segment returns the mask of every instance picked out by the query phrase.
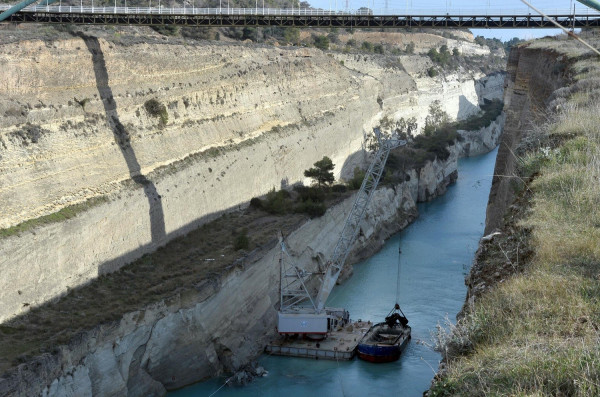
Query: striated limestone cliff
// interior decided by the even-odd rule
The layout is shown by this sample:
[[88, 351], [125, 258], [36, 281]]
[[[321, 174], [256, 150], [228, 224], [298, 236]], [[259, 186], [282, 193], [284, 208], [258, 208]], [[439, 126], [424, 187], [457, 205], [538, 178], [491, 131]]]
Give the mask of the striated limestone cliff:
[[501, 225], [503, 217], [508, 207], [514, 201], [514, 183], [513, 179], [516, 175], [515, 168], [518, 164], [518, 160], [515, 154], [517, 147], [540, 119], [552, 92], [564, 85], [567, 78], [566, 74], [567, 70], [562, 62], [562, 57], [549, 50], [524, 47], [519, 47], [512, 50], [509, 56], [507, 67], [507, 74], [504, 93], [504, 111], [506, 115], [506, 122], [499, 147], [486, 214], [486, 225], [484, 234], [489, 234]]
[[457, 142], [459, 153], [461, 157], [468, 157], [477, 156], [488, 152], [497, 146], [504, 127], [506, 117], [505, 113], [501, 113], [489, 126], [473, 131], [465, 131], [459, 130], [462, 141]]
[[[266, 343], [275, 335], [276, 311], [278, 305], [279, 247], [273, 244], [253, 253], [243, 263], [230, 267], [227, 273], [215, 276], [199, 284], [193, 293], [181, 293], [126, 315], [120, 321], [102, 325], [82, 334], [67, 346], [60, 346], [55, 353], [47, 353], [9, 371], [0, 380], [0, 394], [10, 396], [128, 395], [133, 396], [162, 395], [166, 389], [174, 389], [226, 371], [234, 371], [261, 353]], [[354, 262], [378, 250], [386, 238], [407, 226], [417, 215], [416, 201], [425, 201], [445, 192], [446, 187], [457, 178], [457, 160], [463, 149], [460, 145], [453, 145], [448, 160], [428, 162], [421, 170], [410, 171], [408, 180], [398, 185], [383, 187], [376, 192], [361, 228], [361, 234], [348, 261]], [[327, 211], [324, 216], [306, 222], [286, 238], [290, 251], [298, 259], [298, 263], [316, 267], [320, 259], [329, 258], [354, 199], [350, 197]], [[491, 137], [493, 128], [484, 131]]]
[[[171, 40], [149, 37], [118, 41], [114, 37], [100, 38], [79, 32], [79, 36], [51, 41], [31, 40], [1, 44], [0, 65], [6, 78], [0, 82], [0, 173], [0, 227], [5, 228], [42, 219], [36, 227], [0, 239], [0, 321], [6, 320], [107, 272], [111, 272], [226, 211], [239, 206], [271, 189], [303, 180], [303, 170], [326, 154], [334, 160], [337, 176], [353, 171], [354, 165], [347, 158], [361, 149], [363, 137], [383, 115], [423, 118], [431, 101], [441, 98], [452, 117], [464, 117], [476, 111], [477, 103], [497, 90], [484, 75], [469, 72], [432, 79], [424, 76], [422, 68], [430, 62], [426, 56], [402, 57], [394, 67], [385, 56], [356, 57], [326, 54], [319, 50]], [[68, 213], [76, 203], [77, 217]]]
[[[534, 134], [535, 124], [543, 122], [546, 117], [545, 113], [555, 91], [567, 85], [569, 81], [567, 58], [547, 48], [528, 45], [514, 48], [510, 53], [507, 66], [506, 87], [504, 95], [503, 132], [499, 140], [499, 146], [486, 213], [486, 219], [484, 235], [489, 235], [487, 239], [481, 241], [470, 271], [465, 280], [467, 287], [467, 298], [459, 317], [474, 303], [475, 299], [495, 284], [505, 279], [517, 270], [511, 262], [504, 260], [504, 252], [501, 261], [493, 257], [499, 254], [488, 248], [499, 242], [491, 238], [493, 233], [503, 229], [507, 241], [503, 242], [506, 247], [514, 245], [513, 236], [516, 219], [523, 216], [519, 205], [514, 205], [521, 181], [517, 168], [520, 161], [518, 157], [523, 155], [522, 150], [531, 145], [527, 142], [538, 137], [530, 138]], [[520, 254], [522, 263], [532, 254], [526, 246]]]

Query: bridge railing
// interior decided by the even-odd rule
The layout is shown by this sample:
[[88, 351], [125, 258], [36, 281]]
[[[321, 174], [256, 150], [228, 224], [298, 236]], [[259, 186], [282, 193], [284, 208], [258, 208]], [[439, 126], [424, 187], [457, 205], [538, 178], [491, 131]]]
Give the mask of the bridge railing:
[[[254, 15], [293, 16], [385, 16], [438, 17], [447, 15], [455, 17], [464, 16], [491, 16], [495, 17], [506, 16], [517, 16], [538, 15], [534, 11], [528, 8], [512, 9], [491, 9], [487, 8], [471, 9], [451, 9], [445, 10], [423, 9], [370, 9], [366, 8], [337, 10], [329, 9], [301, 8], [264, 8], [260, 7], [250, 8], [229, 8], [225, 7], [215, 8], [175, 7], [152, 6], [140, 7], [104, 6], [100, 7], [88, 5], [84, 6], [53, 5], [49, 6], [34, 5], [26, 7], [23, 11], [36, 12], [69, 13], [128, 14], [163, 14], [186, 15]], [[574, 12], [566, 8], [544, 9], [543, 11], [550, 15], [570, 15]], [[576, 15], [600, 15], [597, 11], [583, 7], [577, 10]], [[10, 5], [0, 5], [0, 11], [8, 9]]]

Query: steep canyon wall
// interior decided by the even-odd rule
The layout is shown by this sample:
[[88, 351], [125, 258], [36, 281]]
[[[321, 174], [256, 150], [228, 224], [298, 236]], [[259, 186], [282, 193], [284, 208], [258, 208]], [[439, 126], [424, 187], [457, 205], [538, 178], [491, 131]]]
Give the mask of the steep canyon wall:
[[355, 164], [345, 161], [360, 150], [364, 137], [383, 115], [424, 118], [432, 100], [441, 99], [452, 117], [471, 115], [485, 95], [498, 96], [497, 77], [468, 72], [431, 79], [422, 71], [431, 61], [422, 56], [411, 56], [394, 65], [384, 56], [329, 55], [317, 49], [282, 48], [208, 42], [187, 42], [157, 38], [139, 38], [126, 44], [80, 33], [79, 37], [50, 41], [32, 40], [3, 44], [0, 50], [0, 67], [5, 77], [0, 83], [0, 188], [0, 227], [7, 228], [45, 216], [50, 218], [76, 204], [86, 210], [0, 239], [0, 321], [10, 318], [105, 273], [113, 271], [227, 210], [245, 205], [250, 198], [304, 179], [302, 172], [326, 154], [334, 160], [338, 177], [352, 170]]
[[[280, 248], [273, 244], [254, 252], [240, 264], [231, 266], [226, 273], [212, 277], [199, 284], [193, 293], [183, 292], [134, 312], [111, 324], [100, 325], [82, 334], [68, 345], [59, 347], [56, 352], [43, 354], [5, 373], [0, 381], [0, 394], [14, 396], [123, 395], [136, 396], [161, 395], [167, 389], [174, 389], [226, 371], [234, 371], [261, 353], [264, 347], [275, 334], [277, 306], [279, 302], [278, 285]], [[457, 158], [468, 153], [464, 145], [452, 145], [448, 160], [428, 162], [422, 169], [410, 171], [406, 182], [381, 188], [376, 191], [361, 227], [361, 233], [349, 258], [351, 263], [377, 251], [390, 235], [407, 226], [418, 214], [416, 202], [429, 200], [444, 192], [457, 176]], [[307, 221], [287, 237], [289, 250], [301, 264], [316, 268], [319, 258], [329, 258], [355, 198], [351, 197], [328, 210], [324, 216]], [[497, 126], [493, 125], [481, 132], [487, 140], [496, 135]], [[484, 150], [476, 142], [477, 150]]]
[[536, 124], [544, 121], [544, 113], [550, 99], [551, 94], [557, 89], [564, 86], [567, 79], [567, 69], [562, 57], [550, 50], [539, 48], [519, 47], [512, 50], [508, 58], [504, 97], [504, 110], [506, 117], [504, 132], [500, 141], [486, 214], [486, 221], [485, 234], [489, 234], [501, 225], [508, 206], [512, 203], [515, 197], [515, 179], [517, 174], [514, 169], [518, 164], [518, 148], [532, 131]]

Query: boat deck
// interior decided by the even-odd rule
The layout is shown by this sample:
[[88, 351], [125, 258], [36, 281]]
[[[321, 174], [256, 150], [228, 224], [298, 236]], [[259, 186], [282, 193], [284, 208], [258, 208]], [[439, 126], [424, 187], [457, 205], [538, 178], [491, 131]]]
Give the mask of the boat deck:
[[356, 353], [356, 348], [360, 340], [373, 324], [369, 322], [359, 321], [351, 323], [342, 329], [330, 332], [325, 339], [318, 341], [302, 338], [297, 338], [281, 337], [273, 341], [265, 348], [265, 352], [269, 354], [320, 359], [343, 360], [351, 360]]

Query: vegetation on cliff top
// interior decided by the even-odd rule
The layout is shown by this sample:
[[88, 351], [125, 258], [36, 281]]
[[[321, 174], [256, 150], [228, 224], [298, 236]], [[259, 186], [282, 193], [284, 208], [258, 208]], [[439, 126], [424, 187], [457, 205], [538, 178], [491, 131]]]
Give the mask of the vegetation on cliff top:
[[4, 229], [0, 229], [0, 239], [22, 233], [44, 225], [60, 222], [73, 218], [82, 212], [108, 201], [107, 196], [99, 196], [94, 198], [91, 198], [81, 203], [71, 205], [63, 208], [56, 212], [36, 218], [28, 220], [17, 225]]
[[551, 48], [571, 58], [558, 58], [557, 62], [569, 61], [574, 77], [574, 85], [555, 91], [551, 108], [559, 109], [558, 113], [542, 115], [549, 121], [535, 125], [515, 155], [520, 164], [515, 186], [522, 194], [513, 206], [501, 235], [483, 245], [479, 260], [495, 263], [495, 272], [504, 266], [511, 271], [470, 307], [450, 334], [439, 328], [440, 346], [447, 366], [431, 389], [430, 396], [462, 395], [467, 396], [499, 395], [594, 396], [600, 395], [600, 164], [600, 63], [571, 41], [558, 40], [534, 43], [537, 48]]
[[329, 157], [325, 156], [322, 159], [314, 163], [314, 166], [304, 171], [304, 176], [313, 179], [314, 183], [312, 186], [295, 185], [292, 190], [284, 189], [277, 191], [273, 188], [263, 199], [256, 197], [251, 199], [250, 206], [254, 208], [263, 210], [271, 214], [280, 215], [291, 213], [304, 213], [311, 217], [319, 217], [326, 213], [327, 208], [337, 202], [341, 199], [347, 197], [347, 187], [342, 184], [331, 186], [335, 180], [333, 172], [334, 165]]
[[[414, 168], [418, 169], [424, 166], [426, 162], [438, 159], [445, 161], [450, 155], [449, 147], [462, 138], [458, 130], [475, 131], [488, 126], [501, 114], [503, 107], [503, 102], [499, 100], [494, 100], [481, 106], [482, 111], [464, 120], [451, 122], [448, 114], [443, 110], [439, 101], [435, 101], [430, 104], [429, 113], [426, 119], [422, 134], [413, 137], [413, 133], [418, 127], [415, 118], [406, 120], [402, 118], [396, 121], [384, 117], [381, 122], [381, 126], [384, 130], [396, 132], [402, 138], [408, 140], [408, 146], [392, 151], [386, 165], [386, 175], [383, 182], [399, 182], [398, 178], [403, 178], [403, 172]], [[371, 136], [367, 144], [370, 149], [374, 148], [374, 138]]]

